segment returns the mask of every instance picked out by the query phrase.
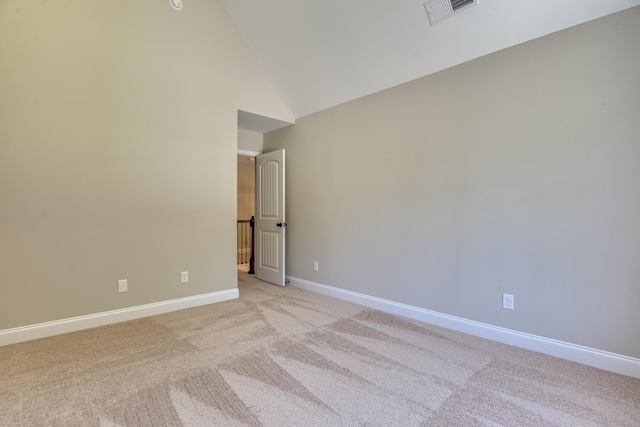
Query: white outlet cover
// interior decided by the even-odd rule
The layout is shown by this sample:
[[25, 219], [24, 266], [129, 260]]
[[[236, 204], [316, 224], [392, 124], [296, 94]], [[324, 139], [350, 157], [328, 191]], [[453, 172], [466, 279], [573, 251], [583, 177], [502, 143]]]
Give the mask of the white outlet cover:
[[514, 310], [514, 296], [510, 294], [503, 294], [503, 309]]
[[122, 280], [118, 280], [118, 292], [120, 293], [127, 292], [128, 290], [128, 280], [126, 279], [120, 279]]
[[181, 272], [181, 283], [188, 283], [189, 279], [188, 275], [188, 271], [184, 271], [186, 272]]
[[176, 10], [182, 10], [183, 6], [182, 0], [169, 0], [170, 3], [172, 7]]

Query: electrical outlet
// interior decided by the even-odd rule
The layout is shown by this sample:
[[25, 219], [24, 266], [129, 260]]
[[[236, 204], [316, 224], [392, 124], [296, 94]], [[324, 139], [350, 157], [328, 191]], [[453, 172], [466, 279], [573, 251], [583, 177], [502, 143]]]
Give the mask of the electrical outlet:
[[188, 271], [183, 271], [185, 272], [181, 272], [181, 283], [183, 284], [188, 283], [189, 279], [189, 275]]
[[118, 280], [118, 292], [120, 293], [127, 292], [128, 290], [128, 280], [126, 279], [120, 279], [122, 280]]
[[514, 310], [514, 295], [508, 294], [504, 294], [502, 295], [503, 305], [503, 309]]
[[313, 271], [319, 271], [319, 265], [317, 261], [314, 261], [313, 264]]

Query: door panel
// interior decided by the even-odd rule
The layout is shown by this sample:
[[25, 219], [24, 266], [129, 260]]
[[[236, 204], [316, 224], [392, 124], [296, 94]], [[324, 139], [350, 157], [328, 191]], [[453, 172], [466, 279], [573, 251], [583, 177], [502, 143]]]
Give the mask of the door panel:
[[256, 263], [255, 270], [257, 278], [283, 287], [285, 283], [285, 235], [286, 231], [285, 204], [285, 188], [284, 184], [285, 172], [285, 154], [283, 149], [257, 156], [256, 161]]

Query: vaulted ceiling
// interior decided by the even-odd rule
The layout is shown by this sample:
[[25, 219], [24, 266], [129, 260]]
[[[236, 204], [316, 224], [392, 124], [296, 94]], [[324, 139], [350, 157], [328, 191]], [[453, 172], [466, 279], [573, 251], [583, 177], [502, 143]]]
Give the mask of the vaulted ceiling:
[[422, 0], [221, 0], [222, 4], [271, 79], [275, 87], [293, 114], [297, 118], [442, 70], [478, 57], [640, 4], [640, 0], [480, 0], [477, 4], [433, 26], [429, 22]]

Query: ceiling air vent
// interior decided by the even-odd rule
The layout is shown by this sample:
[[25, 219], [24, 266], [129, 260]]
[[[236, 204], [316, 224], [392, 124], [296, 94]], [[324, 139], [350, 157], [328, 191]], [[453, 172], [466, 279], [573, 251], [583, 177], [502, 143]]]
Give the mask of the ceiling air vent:
[[431, 25], [433, 25], [449, 17], [474, 5], [478, 4], [478, 0], [430, 0], [424, 3], [424, 6], [428, 15]]

